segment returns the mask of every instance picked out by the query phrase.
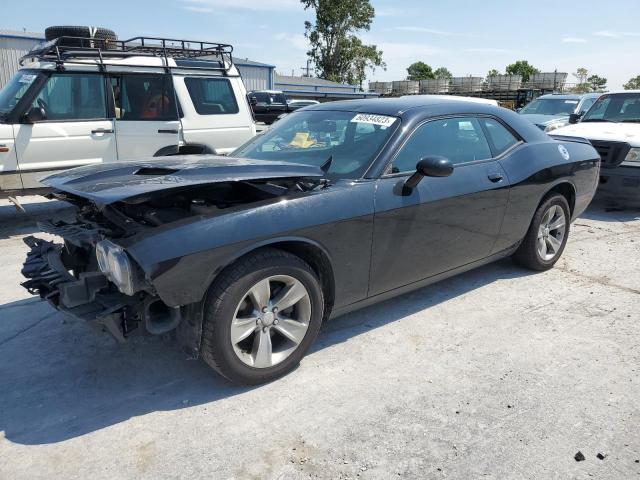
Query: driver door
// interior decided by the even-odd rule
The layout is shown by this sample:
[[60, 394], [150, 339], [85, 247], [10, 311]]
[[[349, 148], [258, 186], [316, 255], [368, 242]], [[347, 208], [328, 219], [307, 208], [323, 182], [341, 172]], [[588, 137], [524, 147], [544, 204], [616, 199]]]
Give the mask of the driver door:
[[[376, 190], [372, 263], [369, 296], [374, 295], [413, 283], [488, 257], [499, 234], [508, 199], [508, 183], [506, 174], [497, 160], [492, 158], [492, 152], [479, 120], [472, 116], [428, 121], [417, 128], [392, 161], [386, 174], [380, 179]], [[418, 160], [431, 155], [446, 156], [454, 165], [453, 174], [447, 178], [424, 177], [417, 187], [409, 191], [403, 188], [404, 183], [414, 171]]]
[[64, 169], [84, 165], [116, 160], [117, 154], [113, 121], [109, 113], [104, 76], [97, 73], [68, 73], [56, 72], [51, 74], [29, 107], [40, 107], [44, 112], [44, 119], [31, 124], [21, 123], [15, 125], [15, 144], [18, 166], [24, 188], [34, 188], [39, 186], [38, 180], [49, 171]]

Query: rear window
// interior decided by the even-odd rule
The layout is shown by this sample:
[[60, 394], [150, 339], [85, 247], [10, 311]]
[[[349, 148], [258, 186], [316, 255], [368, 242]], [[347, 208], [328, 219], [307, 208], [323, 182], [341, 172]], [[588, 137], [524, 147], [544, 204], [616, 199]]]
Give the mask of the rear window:
[[198, 114], [203, 115], [234, 114], [239, 112], [239, 110], [233, 90], [229, 80], [220, 78], [209, 78], [189, 77], [184, 80], [194, 106]]

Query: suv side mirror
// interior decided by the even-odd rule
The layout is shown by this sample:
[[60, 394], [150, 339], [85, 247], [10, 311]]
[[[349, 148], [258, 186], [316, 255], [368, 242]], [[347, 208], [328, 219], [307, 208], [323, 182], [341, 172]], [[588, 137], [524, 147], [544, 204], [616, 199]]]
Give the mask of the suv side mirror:
[[416, 187], [425, 176], [434, 177], [445, 177], [449, 176], [453, 173], [454, 167], [452, 163], [448, 158], [440, 156], [428, 156], [419, 161], [416, 166], [416, 172], [404, 183], [405, 187], [412, 189]]
[[44, 108], [37, 106], [33, 106], [23, 117], [24, 123], [31, 124], [41, 121], [46, 119], [46, 114]]
[[569, 115], [569, 124], [574, 124], [578, 123], [580, 118], [583, 115], [578, 113], [577, 113], [573, 113]]

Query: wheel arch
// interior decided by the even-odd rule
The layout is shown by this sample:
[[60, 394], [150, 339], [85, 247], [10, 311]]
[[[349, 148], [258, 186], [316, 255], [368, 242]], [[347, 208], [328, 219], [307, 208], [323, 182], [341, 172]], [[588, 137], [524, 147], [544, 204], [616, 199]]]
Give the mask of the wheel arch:
[[279, 237], [270, 239], [254, 244], [239, 251], [210, 279], [209, 286], [212, 285], [221, 274], [241, 259], [262, 249], [271, 248], [282, 250], [292, 254], [300, 258], [304, 261], [309, 264], [320, 280], [322, 290], [325, 304], [325, 310], [323, 320], [328, 319], [333, 308], [335, 297], [335, 280], [333, 267], [331, 261], [331, 257], [328, 252], [322, 245], [315, 241], [304, 237]]
[[204, 144], [189, 143], [184, 145], [169, 145], [162, 148], [155, 152], [153, 156], [155, 157], [164, 156], [181, 155], [204, 154], [216, 154], [216, 151], [210, 147]]
[[563, 195], [566, 199], [569, 205], [570, 211], [570, 216], [573, 217], [573, 212], [575, 211], [576, 197], [576, 189], [574, 185], [569, 180], [565, 180], [557, 183], [545, 192], [540, 201], [538, 205], [539, 206], [549, 197], [554, 194], [558, 194]]

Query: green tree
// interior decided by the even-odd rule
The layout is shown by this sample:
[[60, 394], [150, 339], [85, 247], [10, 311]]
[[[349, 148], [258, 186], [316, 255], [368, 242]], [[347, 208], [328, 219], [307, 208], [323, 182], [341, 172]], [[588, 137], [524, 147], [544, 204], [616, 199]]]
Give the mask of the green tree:
[[408, 75], [407, 79], [417, 81], [427, 79], [434, 79], [436, 78], [431, 66], [421, 61], [419, 61], [410, 65], [407, 69]]
[[623, 85], [624, 90], [633, 90], [640, 89], [640, 75], [630, 79], [628, 82]]
[[497, 69], [491, 69], [487, 74], [487, 78], [494, 77], [495, 77], [501, 74], [500, 73]]
[[367, 68], [373, 70], [377, 67], [386, 67], [382, 59], [382, 52], [374, 45], [365, 45], [356, 35], [362, 31], [369, 31], [375, 14], [375, 10], [368, 0], [354, 0], [347, 2], [340, 0], [300, 0], [305, 10], [310, 9], [315, 11], [315, 23], [305, 21], [305, 35], [311, 45], [307, 55], [314, 63], [317, 75], [328, 80], [362, 85], [366, 77]]
[[603, 92], [606, 88], [607, 82], [607, 78], [601, 77], [596, 74], [589, 76], [587, 80], [590, 87], [591, 91], [596, 92]]
[[451, 79], [453, 76], [451, 72], [445, 67], [438, 67], [433, 73], [434, 77], [437, 79]]
[[540, 72], [537, 68], [533, 67], [528, 61], [524, 60], [519, 60], [514, 63], [507, 66], [505, 70], [506, 74], [511, 75], [522, 75], [522, 82], [527, 82], [532, 75]]

